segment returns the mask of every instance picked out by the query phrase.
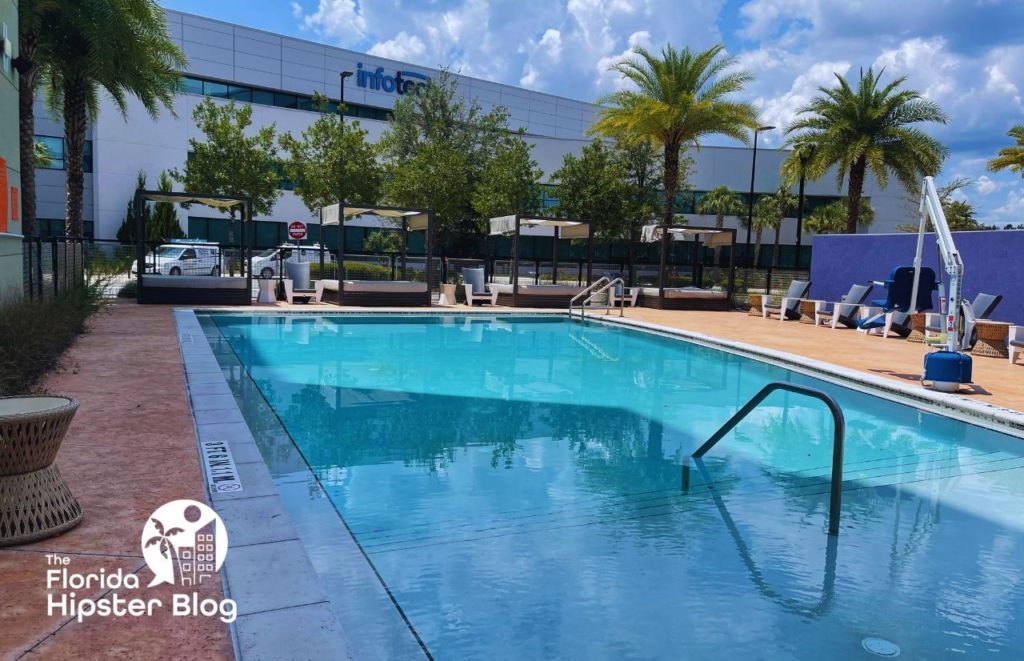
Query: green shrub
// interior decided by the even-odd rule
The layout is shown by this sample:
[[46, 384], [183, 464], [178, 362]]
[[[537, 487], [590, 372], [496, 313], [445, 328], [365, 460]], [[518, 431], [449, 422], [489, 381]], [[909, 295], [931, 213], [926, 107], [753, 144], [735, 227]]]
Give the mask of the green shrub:
[[31, 392], [47, 372], [56, 367], [61, 355], [72, 343], [77, 335], [85, 332], [85, 321], [102, 305], [102, 292], [106, 283], [101, 281], [63, 292], [45, 302], [35, 302], [24, 299], [0, 304], [0, 396], [24, 395]]
[[[390, 268], [376, 264], [356, 261], [345, 261], [344, 266], [346, 279], [363, 280], [389, 280], [391, 276]], [[336, 264], [325, 264], [325, 279], [337, 279]], [[310, 265], [311, 279], [320, 279], [320, 270], [318, 261]]]
[[137, 281], [132, 280], [120, 288], [117, 294], [118, 298], [137, 298]]

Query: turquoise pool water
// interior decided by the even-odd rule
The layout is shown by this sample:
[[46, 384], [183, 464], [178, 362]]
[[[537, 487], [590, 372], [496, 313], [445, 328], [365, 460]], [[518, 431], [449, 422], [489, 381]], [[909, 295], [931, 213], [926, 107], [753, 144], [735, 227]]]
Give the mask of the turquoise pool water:
[[[295, 467], [277, 469], [281, 493], [298, 519], [315, 565], [350, 621], [343, 622], [352, 641], [390, 651], [380, 622], [386, 608], [400, 614], [431, 656], [440, 659], [725, 659], [875, 658], [861, 644], [866, 637], [896, 642], [906, 659], [1024, 655], [1024, 441], [731, 354], [629, 329], [535, 317], [272, 316], [212, 315], [206, 322], [221, 363], [241, 365], [259, 393], [239, 389], [241, 403], [268, 408], [317, 478], [317, 487], [289, 478]], [[776, 392], [704, 458], [704, 472], [694, 471], [689, 495], [679, 491], [682, 461], [769, 380], [807, 384], [831, 393], [845, 411], [847, 426], [842, 532], [837, 539], [825, 535], [833, 424], [822, 403]], [[358, 604], [352, 569], [330, 546], [349, 529], [392, 596], [375, 604]], [[277, 452], [264, 450], [273, 471]]]

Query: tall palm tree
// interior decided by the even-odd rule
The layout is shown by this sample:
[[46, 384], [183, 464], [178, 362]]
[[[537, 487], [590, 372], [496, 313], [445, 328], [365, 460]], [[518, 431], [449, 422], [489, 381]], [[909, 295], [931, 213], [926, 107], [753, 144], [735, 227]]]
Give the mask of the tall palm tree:
[[88, 118], [96, 116], [100, 89], [105, 90], [122, 113], [126, 116], [128, 96], [135, 96], [153, 117], [158, 116], [160, 105], [170, 109], [179, 84], [179, 72], [185, 65], [185, 57], [167, 34], [163, 12], [154, 0], [63, 0], [60, 9], [48, 15], [44, 28], [54, 37], [46, 73], [51, 109], [62, 114], [65, 128], [67, 193], [66, 222], [68, 237], [82, 237], [83, 154]]
[[1016, 140], [1016, 145], [1000, 149], [997, 157], [989, 161], [987, 165], [989, 170], [995, 172], [1006, 169], [1019, 174], [1024, 178], [1024, 124], [1019, 124], [1010, 129], [1006, 135]]
[[758, 264], [764, 229], [772, 229], [775, 233], [775, 239], [772, 265], [777, 267], [779, 248], [778, 234], [782, 223], [788, 213], [796, 208], [796, 198], [784, 187], [780, 187], [774, 194], [761, 196], [754, 205], [753, 226], [755, 231], [754, 264]]
[[664, 47], [659, 57], [642, 48], [634, 48], [635, 58], [624, 59], [611, 67], [635, 85], [636, 90], [621, 90], [601, 99], [602, 108], [591, 132], [627, 141], [645, 140], [662, 147], [665, 203], [662, 211], [664, 225], [672, 225], [679, 182], [680, 154], [685, 146], [699, 147], [701, 138], [712, 135], [724, 135], [747, 143], [747, 132], [758, 125], [757, 113], [751, 104], [729, 100], [728, 95], [742, 90], [753, 78], [747, 71], [735, 69], [735, 59], [723, 55], [724, 46], [717, 45], [703, 51], [677, 50], [671, 46]]
[[[727, 187], [723, 185], [715, 188], [703, 195], [697, 204], [696, 208], [697, 214], [716, 215], [715, 228], [724, 228], [724, 219], [726, 215], [739, 215], [742, 211], [742, 202], [739, 196]], [[714, 263], [717, 264], [721, 247], [717, 245], [714, 249]]]
[[[807, 152], [800, 147], [814, 146], [804, 170], [809, 179], [820, 179], [832, 167], [837, 167], [837, 186], [847, 179], [847, 233], [856, 233], [866, 173], [870, 171], [882, 188], [886, 188], [891, 174], [909, 190], [916, 190], [922, 176], [937, 174], [948, 151], [946, 147], [915, 125], [927, 122], [947, 123], [948, 118], [937, 104], [924, 98], [917, 90], [901, 89], [906, 77], [901, 77], [884, 86], [880, 86], [881, 70], [877, 75], [871, 68], [861, 73], [855, 90], [843, 75], [836, 74], [837, 86], [819, 88], [820, 94], [799, 110], [801, 116], [787, 128], [787, 146], [795, 149], [787, 159], [798, 159]], [[791, 171], [800, 167], [798, 163], [789, 163], [783, 167]]]

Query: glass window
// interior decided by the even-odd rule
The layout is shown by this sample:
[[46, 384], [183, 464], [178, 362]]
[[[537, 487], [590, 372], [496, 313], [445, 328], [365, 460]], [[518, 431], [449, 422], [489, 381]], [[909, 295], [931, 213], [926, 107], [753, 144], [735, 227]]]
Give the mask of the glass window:
[[49, 156], [51, 162], [47, 165], [47, 169], [61, 170], [65, 169], [64, 154], [64, 144], [63, 139], [59, 137], [43, 136], [36, 135], [33, 139], [38, 143], [43, 144]]
[[209, 81], [203, 81], [204, 95], [219, 98], [227, 98], [228, 94], [228, 87], [226, 84]]
[[298, 107], [300, 110], [313, 111], [317, 110], [314, 103], [312, 98], [303, 96], [298, 98]]
[[268, 105], [274, 105], [274, 94], [271, 92], [263, 90], [254, 89], [252, 92], [252, 102], [257, 104]]
[[294, 95], [290, 94], [274, 93], [274, 105], [276, 106], [288, 108], [298, 108], [298, 98]]
[[195, 249], [190, 248], [185, 250], [184, 250], [179, 258], [181, 260], [196, 259], [196, 254]]
[[182, 91], [185, 93], [201, 95], [203, 94], [203, 80], [185, 76], [187, 77], [182, 77], [181, 81]]
[[251, 102], [252, 98], [252, 91], [250, 88], [231, 85], [228, 89], [228, 98], [241, 102]]

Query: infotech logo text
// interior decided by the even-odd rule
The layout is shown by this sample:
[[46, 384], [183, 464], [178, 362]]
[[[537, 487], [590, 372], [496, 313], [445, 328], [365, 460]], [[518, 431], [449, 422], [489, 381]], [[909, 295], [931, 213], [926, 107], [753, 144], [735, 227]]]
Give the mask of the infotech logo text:
[[375, 71], [363, 70], [363, 64], [357, 64], [356, 81], [356, 86], [387, 93], [396, 93], [400, 95], [411, 94], [419, 95], [422, 89], [429, 85], [429, 78], [423, 74], [407, 71], [396, 71], [394, 75], [385, 75], [383, 67], [377, 67]]

